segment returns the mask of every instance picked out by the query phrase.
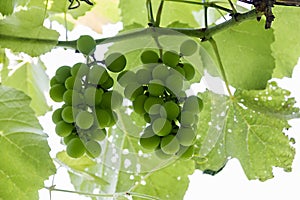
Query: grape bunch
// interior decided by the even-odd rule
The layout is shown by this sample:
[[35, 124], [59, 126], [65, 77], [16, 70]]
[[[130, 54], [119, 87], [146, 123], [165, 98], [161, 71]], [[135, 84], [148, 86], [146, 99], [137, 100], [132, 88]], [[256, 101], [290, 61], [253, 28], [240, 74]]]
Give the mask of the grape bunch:
[[139, 140], [140, 145], [146, 149], [154, 151], [161, 158], [167, 158], [173, 155], [188, 159], [194, 154], [194, 144], [196, 137], [195, 131], [197, 127], [198, 115], [203, 106], [202, 101], [198, 96], [187, 96], [184, 90], [184, 82], [192, 80], [195, 74], [195, 68], [189, 63], [181, 62], [181, 57], [185, 55], [187, 56], [193, 53], [186, 45], [191, 46], [190, 41], [189, 44], [185, 41], [181, 46], [181, 53], [170, 51], [165, 51], [160, 59], [159, 54], [153, 50], [145, 50], [140, 57], [144, 67], [135, 72], [126, 70], [120, 73], [117, 78], [118, 83], [124, 88], [124, 96], [128, 99], [132, 101], [132, 106], [134, 111], [144, 118], [148, 125], [143, 132]]
[[[93, 158], [98, 157], [102, 150], [99, 142], [103, 140], [106, 136], [106, 128], [111, 127], [117, 122], [117, 115], [114, 110], [121, 106], [123, 101], [122, 95], [112, 89], [114, 82], [108, 71], [116, 73], [122, 71], [126, 65], [126, 60], [125, 56], [119, 53], [112, 53], [106, 57], [104, 61], [98, 62], [92, 61], [85, 63], [77, 63], [71, 67], [69, 66], [62, 66], [57, 69], [55, 76], [51, 79], [50, 84], [51, 88], [49, 94], [53, 101], [58, 102], [63, 102], [62, 106], [53, 112], [52, 119], [56, 126], [55, 130], [57, 134], [62, 137], [64, 142], [67, 146], [66, 152], [71, 157], [76, 158], [80, 157], [85, 153]], [[90, 36], [81, 36], [77, 42], [77, 49], [83, 54], [88, 57], [95, 51], [96, 43]]]

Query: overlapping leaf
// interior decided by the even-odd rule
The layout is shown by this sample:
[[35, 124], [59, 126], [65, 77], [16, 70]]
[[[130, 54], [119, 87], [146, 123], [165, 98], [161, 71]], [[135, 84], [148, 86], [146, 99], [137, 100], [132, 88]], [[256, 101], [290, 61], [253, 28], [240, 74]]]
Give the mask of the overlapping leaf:
[[35, 114], [29, 106], [30, 98], [23, 93], [14, 89], [2, 86], [0, 88], [0, 111], [1, 113], [0, 120], [0, 195], [1, 199], [9, 199], [38, 200], [38, 190], [42, 188], [46, 179], [55, 172], [55, 167], [49, 155], [50, 148], [47, 143], [47, 136], [43, 133]]
[[267, 180], [273, 177], [272, 167], [280, 167], [287, 171], [290, 171], [295, 152], [294, 148], [291, 145], [289, 139], [282, 130], [289, 128], [288, 119], [292, 119], [299, 110], [294, 107], [295, 100], [289, 97], [289, 92], [280, 88], [274, 83], [270, 83], [266, 89], [262, 91], [248, 91], [238, 90], [235, 94], [234, 99], [229, 99], [223, 96], [210, 93], [206, 93], [203, 97], [205, 104], [205, 109], [202, 114], [199, 129], [200, 138], [198, 142], [200, 149], [197, 167], [202, 170], [208, 170], [217, 171], [231, 158], [237, 158], [240, 162], [248, 178], [253, 179]]

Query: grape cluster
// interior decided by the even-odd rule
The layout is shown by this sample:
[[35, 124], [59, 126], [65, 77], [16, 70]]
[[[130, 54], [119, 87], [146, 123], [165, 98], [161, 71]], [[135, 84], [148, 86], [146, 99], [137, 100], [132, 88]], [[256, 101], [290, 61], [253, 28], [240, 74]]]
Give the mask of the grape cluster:
[[141, 136], [139, 140], [140, 145], [147, 149], [155, 151], [158, 157], [165, 158], [175, 155], [188, 159], [193, 155], [194, 151], [193, 145], [197, 136], [195, 132], [199, 113], [203, 108], [202, 100], [196, 96], [191, 96], [187, 97], [183, 87], [185, 81], [193, 79], [195, 72], [194, 67], [189, 63], [182, 63], [180, 58], [184, 55], [189, 55], [193, 52], [184, 45], [191, 45], [184, 43], [181, 46], [181, 54], [171, 51], [165, 51], [160, 59], [158, 53], [152, 50], [145, 50], [140, 57], [144, 67], [135, 72], [131, 71], [124, 71], [118, 75], [117, 80], [120, 85], [124, 87], [124, 96], [132, 101], [133, 110], [144, 118], [148, 124]]
[[[53, 112], [52, 119], [56, 126], [55, 130], [58, 135], [64, 138], [63, 140], [67, 147], [66, 151], [69, 156], [75, 158], [81, 157], [85, 153], [94, 158], [99, 156], [102, 150], [99, 141], [102, 141], [106, 136], [106, 128], [114, 125], [117, 119], [117, 115], [113, 110], [122, 105], [123, 99], [122, 95], [112, 89], [114, 81], [108, 72], [120, 72], [126, 67], [126, 60], [125, 56], [119, 53], [112, 53], [103, 60], [100, 65], [98, 62], [78, 63], [72, 66], [63, 66], [59, 67], [50, 82], [50, 96], [54, 102], [63, 102], [62, 106]], [[80, 52], [87, 56], [94, 52], [96, 44], [94, 40], [89, 36], [81, 36], [77, 42], [77, 47]]]

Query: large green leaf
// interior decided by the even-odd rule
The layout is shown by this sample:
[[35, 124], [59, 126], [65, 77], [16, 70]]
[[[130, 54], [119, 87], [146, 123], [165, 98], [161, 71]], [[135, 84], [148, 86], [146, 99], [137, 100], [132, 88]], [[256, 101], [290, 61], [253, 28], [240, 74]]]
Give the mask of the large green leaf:
[[280, 167], [287, 171], [290, 171], [295, 152], [289, 139], [282, 130], [289, 129], [288, 119], [294, 118], [299, 111], [297, 108], [294, 108], [295, 100], [289, 97], [289, 92], [280, 88], [274, 83], [270, 83], [266, 89], [262, 91], [252, 91], [238, 90], [235, 94], [234, 99], [230, 99], [224, 96], [207, 92], [203, 96], [205, 108], [201, 115], [202, 119], [199, 124], [199, 134], [200, 138], [197, 144], [200, 148], [198, 160], [196, 159], [198, 169], [205, 170], [218, 171], [225, 165], [228, 159], [233, 158], [237, 158], [240, 162], [248, 179], [259, 179], [263, 181], [273, 177], [272, 171], [273, 167]]
[[59, 35], [56, 31], [45, 28], [43, 25], [45, 17], [45, 10], [37, 7], [33, 7], [27, 10], [23, 10], [13, 14], [0, 21], [0, 46], [3, 48], [8, 48], [16, 52], [24, 52], [32, 56], [38, 56], [49, 51], [56, 45]]
[[[275, 63], [274, 59], [271, 54], [271, 50], [270, 46], [274, 40], [274, 38], [272, 30], [266, 30], [263, 28], [264, 24], [263, 22], [259, 23], [255, 21], [248, 21], [239, 25], [221, 32], [215, 35], [214, 38], [216, 42], [227, 77], [229, 84], [237, 88], [246, 89], [265, 89], [268, 80], [271, 79]], [[214, 53], [209, 43], [205, 42], [203, 45], [207, 51], [206, 54], [201, 54], [203, 61], [203, 65], [206, 66], [213, 67], [208, 69], [210, 71], [215, 72], [218, 67]], [[214, 61], [213, 66], [210, 61], [210, 60]], [[208, 54], [212, 59], [207, 58]]]
[[37, 63], [24, 62], [13, 74], [2, 81], [2, 84], [8, 86], [13, 87], [22, 91], [26, 94], [31, 97], [32, 101], [31, 101], [30, 105], [34, 110], [38, 116], [43, 115], [49, 110], [49, 106], [47, 104], [44, 92], [48, 90], [49, 79], [45, 72], [45, 68], [42, 62], [38, 61]]
[[[54, 0], [52, 5], [51, 3], [51, 6], [50, 11], [57, 13], [64, 13], [69, 14], [74, 18], [76, 19], [81, 16], [85, 15], [86, 12], [92, 9], [93, 6], [89, 5], [84, 2], [81, 2], [79, 7], [75, 9], [68, 9], [68, 8], [70, 5], [70, 1], [66, 0]], [[77, 5], [77, 1], [73, 1], [73, 6], [75, 6]]]
[[7, 15], [11, 14], [14, 10], [15, 5], [16, 1], [17, 0], [6, 0], [4, 1], [0, 1], [0, 13], [4, 14], [2, 15]]
[[273, 76], [278, 78], [287, 77], [291, 77], [294, 67], [297, 63], [298, 59], [300, 55], [300, 44], [299, 37], [300, 27], [299, 25], [300, 21], [299, 17], [300, 12], [299, 8], [293, 7], [282, 7], [276, 6], [274, 9], [274, 15], [277, 17], [272, 25], [273, 30], [274, 28], [275, 41], [272, 45], [273, 56], [274, 56], [276, 63], [276, 67]]
[[0, 199], [7, 199], [38, 200], [38, 190], [42, 188], [46, 179], [55, 172], [55, 167], [49, 155], [50, 148], [47, 143], [47, 136], [43, 133], [40, 125], [33, 111], [29, 106], [30, 102], [30, 98], [23, 93], [14, 89], [2, 86], [1, 85], [0, 90], [0, 143]]

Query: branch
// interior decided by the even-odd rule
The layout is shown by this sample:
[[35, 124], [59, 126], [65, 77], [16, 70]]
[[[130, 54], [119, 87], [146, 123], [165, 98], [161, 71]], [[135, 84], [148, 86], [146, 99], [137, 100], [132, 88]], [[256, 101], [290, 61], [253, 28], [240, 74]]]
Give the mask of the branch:
[[[244, 21], [255, 19], [256, 19], [256, 14], [257, 16], [256, 10], [252, 10], [242, 14], [238, 13], [233, 17], [229, 20], [215, 26], [214, 26], [207, 28], [197, 28], [199, 29], [191, 28], [161, 28], [159, 29], [172, 30], [170, 31], [161, 31], [161, 34], [171, 35], [173, 34], [175, 35], [178, 31], [179, 32], [188, 36], [192, 37], [196, 37], [201, 39], [204, 41], [208, 40], [214, 35], [222, 31], [239, 24], [240, 23]], [[134, 31], [127, 33], [122, 34], [111, 37], [99, 39], [95, 40], [97, 44], [103, 44], [120, 41], [127, 39], [135, 38], [141, 36], [143, 36], [151, 31], [152, 31], [153, 27], [151, 28], [147, 28], [140, 30]], [[72, 48], [76, 49], [76, 40], [72, 40], [74, 41], [59, 41], [57, 45], [59, 47], [63, 47]]]

